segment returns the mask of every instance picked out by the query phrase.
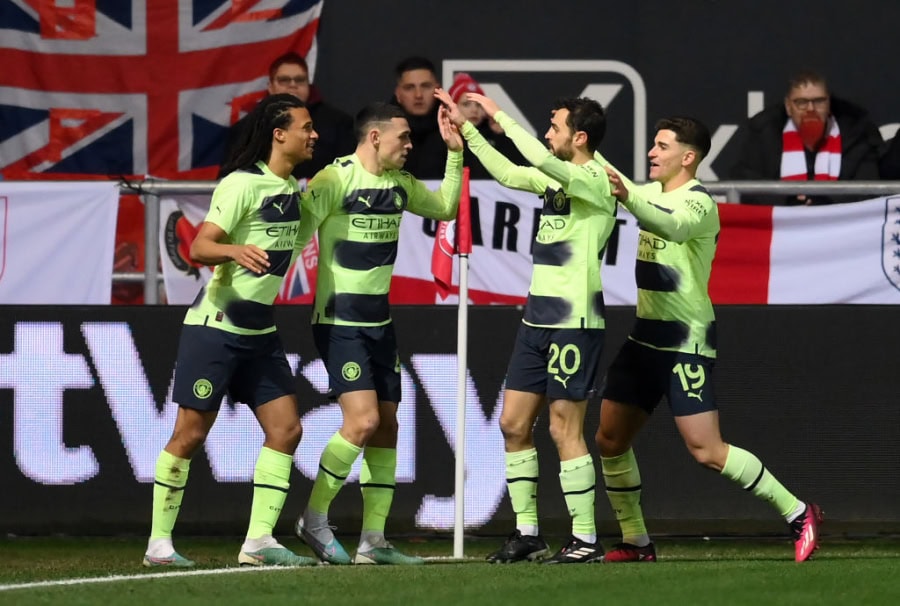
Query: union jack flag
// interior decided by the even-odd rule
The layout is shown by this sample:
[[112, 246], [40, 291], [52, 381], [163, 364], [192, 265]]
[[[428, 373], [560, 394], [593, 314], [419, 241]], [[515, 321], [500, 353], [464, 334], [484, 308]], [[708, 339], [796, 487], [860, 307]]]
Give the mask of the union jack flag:
[[316, 32], [324, 0], [3, 0], [0, 4], [0, 98], [0, 174], [7, 178], [57, 178], [89, 175], [130, 176], [151, 175], [168, 178], [214, 179], [228, 127], [256, 102], [266, 88], [268, 64], [283, 52], [294, 51], [306, 57], [312, 72], [316, 61]]

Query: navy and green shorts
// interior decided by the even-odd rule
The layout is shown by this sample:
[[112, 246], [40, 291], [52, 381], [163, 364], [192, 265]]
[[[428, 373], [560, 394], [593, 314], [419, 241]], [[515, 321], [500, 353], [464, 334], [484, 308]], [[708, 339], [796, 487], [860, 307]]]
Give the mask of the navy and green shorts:
[[576, 401], [588, 399], [594, 395], [597, 369], [605, 338], [605, 329], [560, 329], [533, 327], [523, 323], [519, 329], [507, 371], [506, 388], [531, 393], [545, 394], [550, 401], [561, 399]]
[[399, 403], [401, 398], [400, 366], [395, 333], [393, 323], [380, 326], [353, 326], [314, 324], [312, 330], [315, 344], [329, 375], [330, 397], [336, 398], [345, 393], [362, 390], [374, 390], [379, 400]]
[[296, 395], [296, 382], [286, 358], [280, 338], [276, 332], [257, 335], [241, 335], [206, 326], [196, 325], [184, 325], [180, 336], [173, 389], [173, 400], [181, 406], [202, 411], [217, 411], [226, 392], [233, 401], [247, 404], [251, 409], [286, 395]]
[[690, 353], [660, 350], [641, 344], [629, 339], [623, 346], [609, 368], [603, 393], [603, 398], [626, 404], [638, 406], [651, 414], [665, 395], [674, 416], [686, 416], [716, 410], [713, 377], [715, 359]]

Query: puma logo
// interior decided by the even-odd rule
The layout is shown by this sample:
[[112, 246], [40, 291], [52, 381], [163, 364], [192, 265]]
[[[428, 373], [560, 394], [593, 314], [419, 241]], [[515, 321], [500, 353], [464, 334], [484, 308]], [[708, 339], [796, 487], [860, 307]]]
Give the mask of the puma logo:
[[687, 392], [686, 393], [688, 398], [692, 397], [697, 399], [701, 402], [703, 401], [701, 393]]
[[281, 215], [283, 215], [285, 211], [283, 207], [285, 203], [286, 202], [282, 201], [280, 202], [273, 202], [272, 205], [274, 207], [279, 211]]
[[357, 201], [360, 202], [368, 208], [371, 208], [370, 197], [371, 196], [362, 197], [364, 196], [358, 196]]
[[567, 383], [571, 378], [571, 376], [567, 377], [564, 379], [562, 378], [558, 375], [554, 375], [554, 380], [555, 380], [561, 383], [566, 390], [567, 388]]

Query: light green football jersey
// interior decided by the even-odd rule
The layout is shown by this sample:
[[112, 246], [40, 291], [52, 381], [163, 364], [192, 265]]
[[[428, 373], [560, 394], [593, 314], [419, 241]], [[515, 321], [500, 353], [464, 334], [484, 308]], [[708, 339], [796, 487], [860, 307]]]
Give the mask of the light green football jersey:
[[357, 326], [379, 326], [391, 322], [388, 298], [392, 274], [397, 252], [403, 210], [437, 220], [449, 220], [455, 218], [459, 202], [462, 179], [462, 152], [449, 152], [443, 181], [438, 192], [434, 192], [410, 174], [401, 170], [388, 170], [378, 176], [366, 170], [356, 154], [341, 157], [315, 175], [303, 200], [303, 217], [299, 242], [301, 248], [318, 229], [319, 255], [316, 291], [312, 323]]
[[[656, 349], [692, 353], [714, 358], [716, 354], [716, 330], [715, 317], [708, 291], [709, 280], [720, 228], [717, 204], [700, 182], [694, 179], [672, 191], [663, 193], [661, 183], [654, 182], [638, 186], [622, 175], [629, 190], [629, 197], [623, 205], [638, 219], [640, 229], [635, 273], [638, 293], [635, 325], [629, 338]], [[601, 164], [609, 164], [600, 157]]]
[[551, 328], [605, 328], [605, 312], [602, 288], [601, 269], [602, 255], [615, 223], [616, 202], [610, 191], [607, 175], [595, 160], [579, 165], [558, 159], [539, 141], [530, 135], [505, 113], [498, 112], [495, 118], [532, 167], [516, 166], [493, 147], [470, 122], [463, 125], [462, 132], [471, 150], [499, 183], [510, 188], [537, 193], [543, 197], [543, 207], [532, 251], [533, 270], [523, 322], [531, 326]]
[[293, 257], [300, 226], [300, 196], [297, 180], [292, 176], [285, 180], [273, 173], [261, 160], [250, 170], [233, 172], [226, 176], [215, 189], [205, 221], [219, 226], [227, 235], [222, 243], [235, 244], [253, 244], [266, 252], [270, 266], [265, 274], [257, 275], [232, 261], [217, 265], [212, 277], [187, 312], [184, 323], [191, 325], [206, 325], [237, 334], [263, 334], [276, 330], [272, 305]]

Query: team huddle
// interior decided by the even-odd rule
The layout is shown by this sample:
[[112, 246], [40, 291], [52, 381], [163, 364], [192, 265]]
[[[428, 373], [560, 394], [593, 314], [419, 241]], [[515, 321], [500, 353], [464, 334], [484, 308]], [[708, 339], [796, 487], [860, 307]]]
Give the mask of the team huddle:
[[[808, 560], [817, 548], [821, 509], [792, 495], [752, 453], [722, 441], [713, 386], [717, 327], [707, 288], [720, 225], [716, 204], [695, 175], [711, 144], [709, 130], [694, 118], [674, 117], [659, 121], [649, 158], [651, 183], [637, 186], [598, 152], [607, 124], [601, 104], [586, 98], [563, 98], [553, 105], [544, 143], [526, 131], [490, 98], [470, 91], [459, 104], [439, 87], [438, 127], [448, 150], [443, 179], [435, 192], [403, 169], [412, 144], [405, 111], [391, 104], [371, 104], [355, 117], [356, 150], [318, 171], [301, 193], [292, 171], [313, 157], [318, 134], [305, 104], [291, 94], [270, 94], [255, 107], [212, 196], [210, 210], [190, 250], [193, 261], [215, 266], [214, 274], [186, 314], [176, 364], [173, 400], [180, 406], [172, 436], [157, 459], [151, 531], [144, 566], [191, 567], [195, 563], [175, 551], [172, 537], [192, 458], [209, 435], [224, 395], [250, 406], [266, 436], [255, 467], [249, 528], [237, 559], [244, 565], [383, 564], [416, 565], [425, 559], [399, 551], [384, 536], [394, 494], [401, 381], [398, 348], [387, 300], [404, 211], [440, 221], [455, 218], [461, 193], [464, 147], [501, 185], [539, 194], [544, 202], [533, 248], [533, 271], [526, 304], [507, 369], [500, 424], [505, 446], [507, 488], [516, 518], [516, 529], [488, 561], [499, 563], [540, 560], [545, 564], [655, 562], [657, 557], [641, 511], [641, 479], [631, 442], [665, 396], [677, 427], [693, 457], [772, 505], [790, 526], [797, 562]], [[343, 423], [324, 448], [310, 497], [294, 528], [317, 558], [298, 556], [272, 537], [287, 495], [294, 454], [302, 436], [295, 382], [276, 329], [272, 304], [289, 266], [317, 232], [319, 263], [311, 333], [329, 376], [329, 393], [340, 405]], [[606, 329], [600, 260], [613, 229], [618, 204], [637, 217], [641, 229], [635, 271], [638, 294], [635, 326], [608, 370], [601, 394], [594, 387]], [[546, 408], [560, 461], [560, 483], [572, 522], [570, 539], [553, 555], [540, 532], [537, 508], [538, 456], [532, 433], [536, 418]], [[360, 454], [363, 510], [359, 543], [352, 558], [329, 525], [328, 511]], [[598, 540], [595, 519], [596, 470], [583, 434], [588, 401], [602, 396], [595, 439], [606, 492], [623, 534], [620, 541], [605, 551]], [[463, 112], [464, 104], [476, 104], [499, 127], [529, 165], [517, 165], [488, 141]]]

